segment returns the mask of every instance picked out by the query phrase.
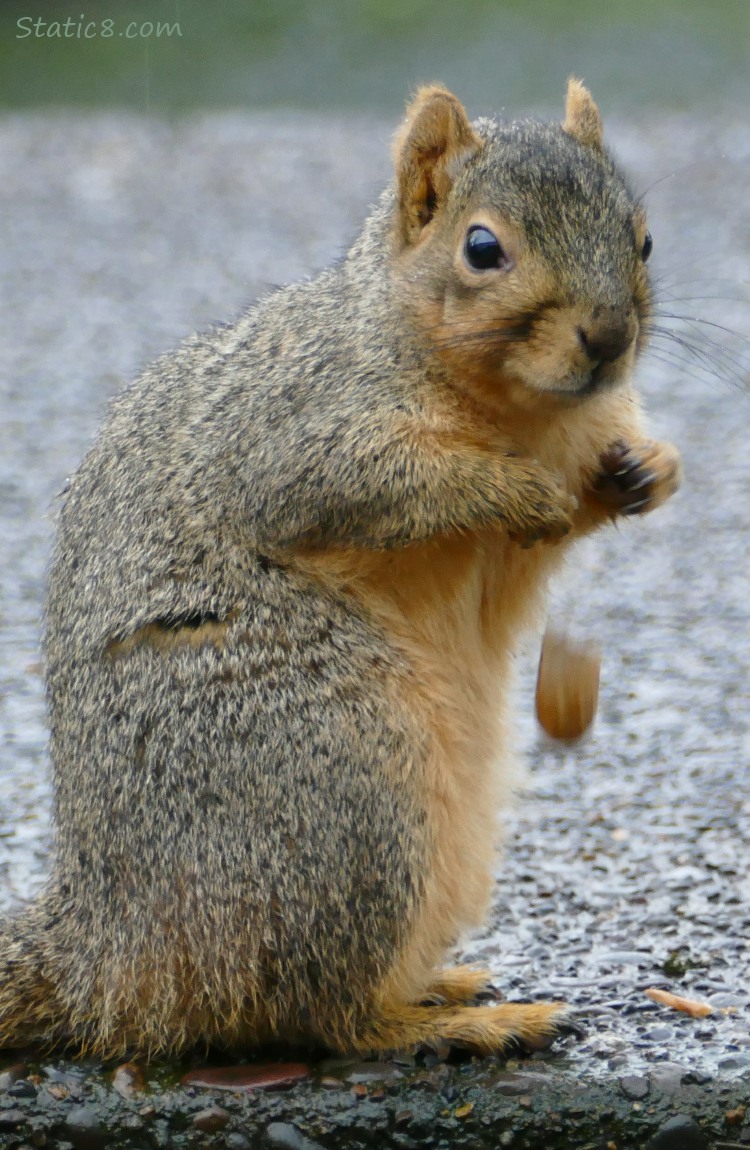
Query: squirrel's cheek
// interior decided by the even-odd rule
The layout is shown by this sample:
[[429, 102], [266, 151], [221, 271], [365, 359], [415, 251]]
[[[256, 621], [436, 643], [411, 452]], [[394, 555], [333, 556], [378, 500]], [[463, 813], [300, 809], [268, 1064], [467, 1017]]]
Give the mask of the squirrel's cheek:
[[550, 309], [536, 317], [526, 338], [515, 345], [508, 356], [506, 366], [508, 371], [534, 390], [546, 391], [565, 386], [572, 380], [585, 377], [590, 366], [581, 347], [573, 317], [561, 309]]

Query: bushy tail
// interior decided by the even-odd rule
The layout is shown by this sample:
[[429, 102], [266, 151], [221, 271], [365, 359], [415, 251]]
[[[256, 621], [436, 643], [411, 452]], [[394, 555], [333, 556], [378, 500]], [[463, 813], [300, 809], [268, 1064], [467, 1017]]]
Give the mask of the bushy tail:
[[40, 1043], [47, 1045], [59, 1042], [65, 1035], [65, 1013], [57, 997], [45, 955], [47, 951], [46, 940], [54, 918], [46, 912], [45, 901], [43, 897], [24, 911], [0, 920], [0, 1050]]

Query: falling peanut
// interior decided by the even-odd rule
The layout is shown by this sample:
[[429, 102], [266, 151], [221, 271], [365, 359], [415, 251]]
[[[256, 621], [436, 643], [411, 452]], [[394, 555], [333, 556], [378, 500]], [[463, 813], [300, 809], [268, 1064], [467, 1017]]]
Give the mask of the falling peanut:
[[574, 740], [582, 736], [592, 723], [597, 709], [601, 657], [599, 647], [591, 642], [577, 642], [564, 632], [547, 629], [543, 640], [540, 658], [536, 692], [536, 710], [538, 721], [547, 734], [557, 740]]

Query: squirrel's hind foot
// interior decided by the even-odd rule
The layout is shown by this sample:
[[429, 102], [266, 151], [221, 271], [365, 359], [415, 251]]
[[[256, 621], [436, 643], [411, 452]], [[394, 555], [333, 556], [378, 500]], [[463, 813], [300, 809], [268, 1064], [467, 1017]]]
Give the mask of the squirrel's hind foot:
[[384, 1004], [378, 1016], [371, 1019], [358, 1037], [357, 1048], [364, 1053], [380, 1053], [406, 1050], [421, 1045], [431, 1045], [443, 1043], [483, 1055], [495, 1053], [517, 1043], [534, 1050], [545, 1049], [555, 1038], [571, 1031], [571, 1012], [565, 1003], [505, 1003], [489, 1006], [434, 1005], [418, 1006], [398, 1003]]

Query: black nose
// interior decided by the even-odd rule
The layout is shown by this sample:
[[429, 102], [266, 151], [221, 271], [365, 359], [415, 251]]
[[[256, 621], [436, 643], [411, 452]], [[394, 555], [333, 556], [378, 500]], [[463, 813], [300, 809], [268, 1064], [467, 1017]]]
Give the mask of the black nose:
[[577, 334], [580, 344], [593, 364], [613, 362], [626, 352], [634, 338], [635, 332], [634, 323], [631, 317], [616, 318], [609, 317], [600, 321], [593, 321], [585, 327], [579, 325]]

